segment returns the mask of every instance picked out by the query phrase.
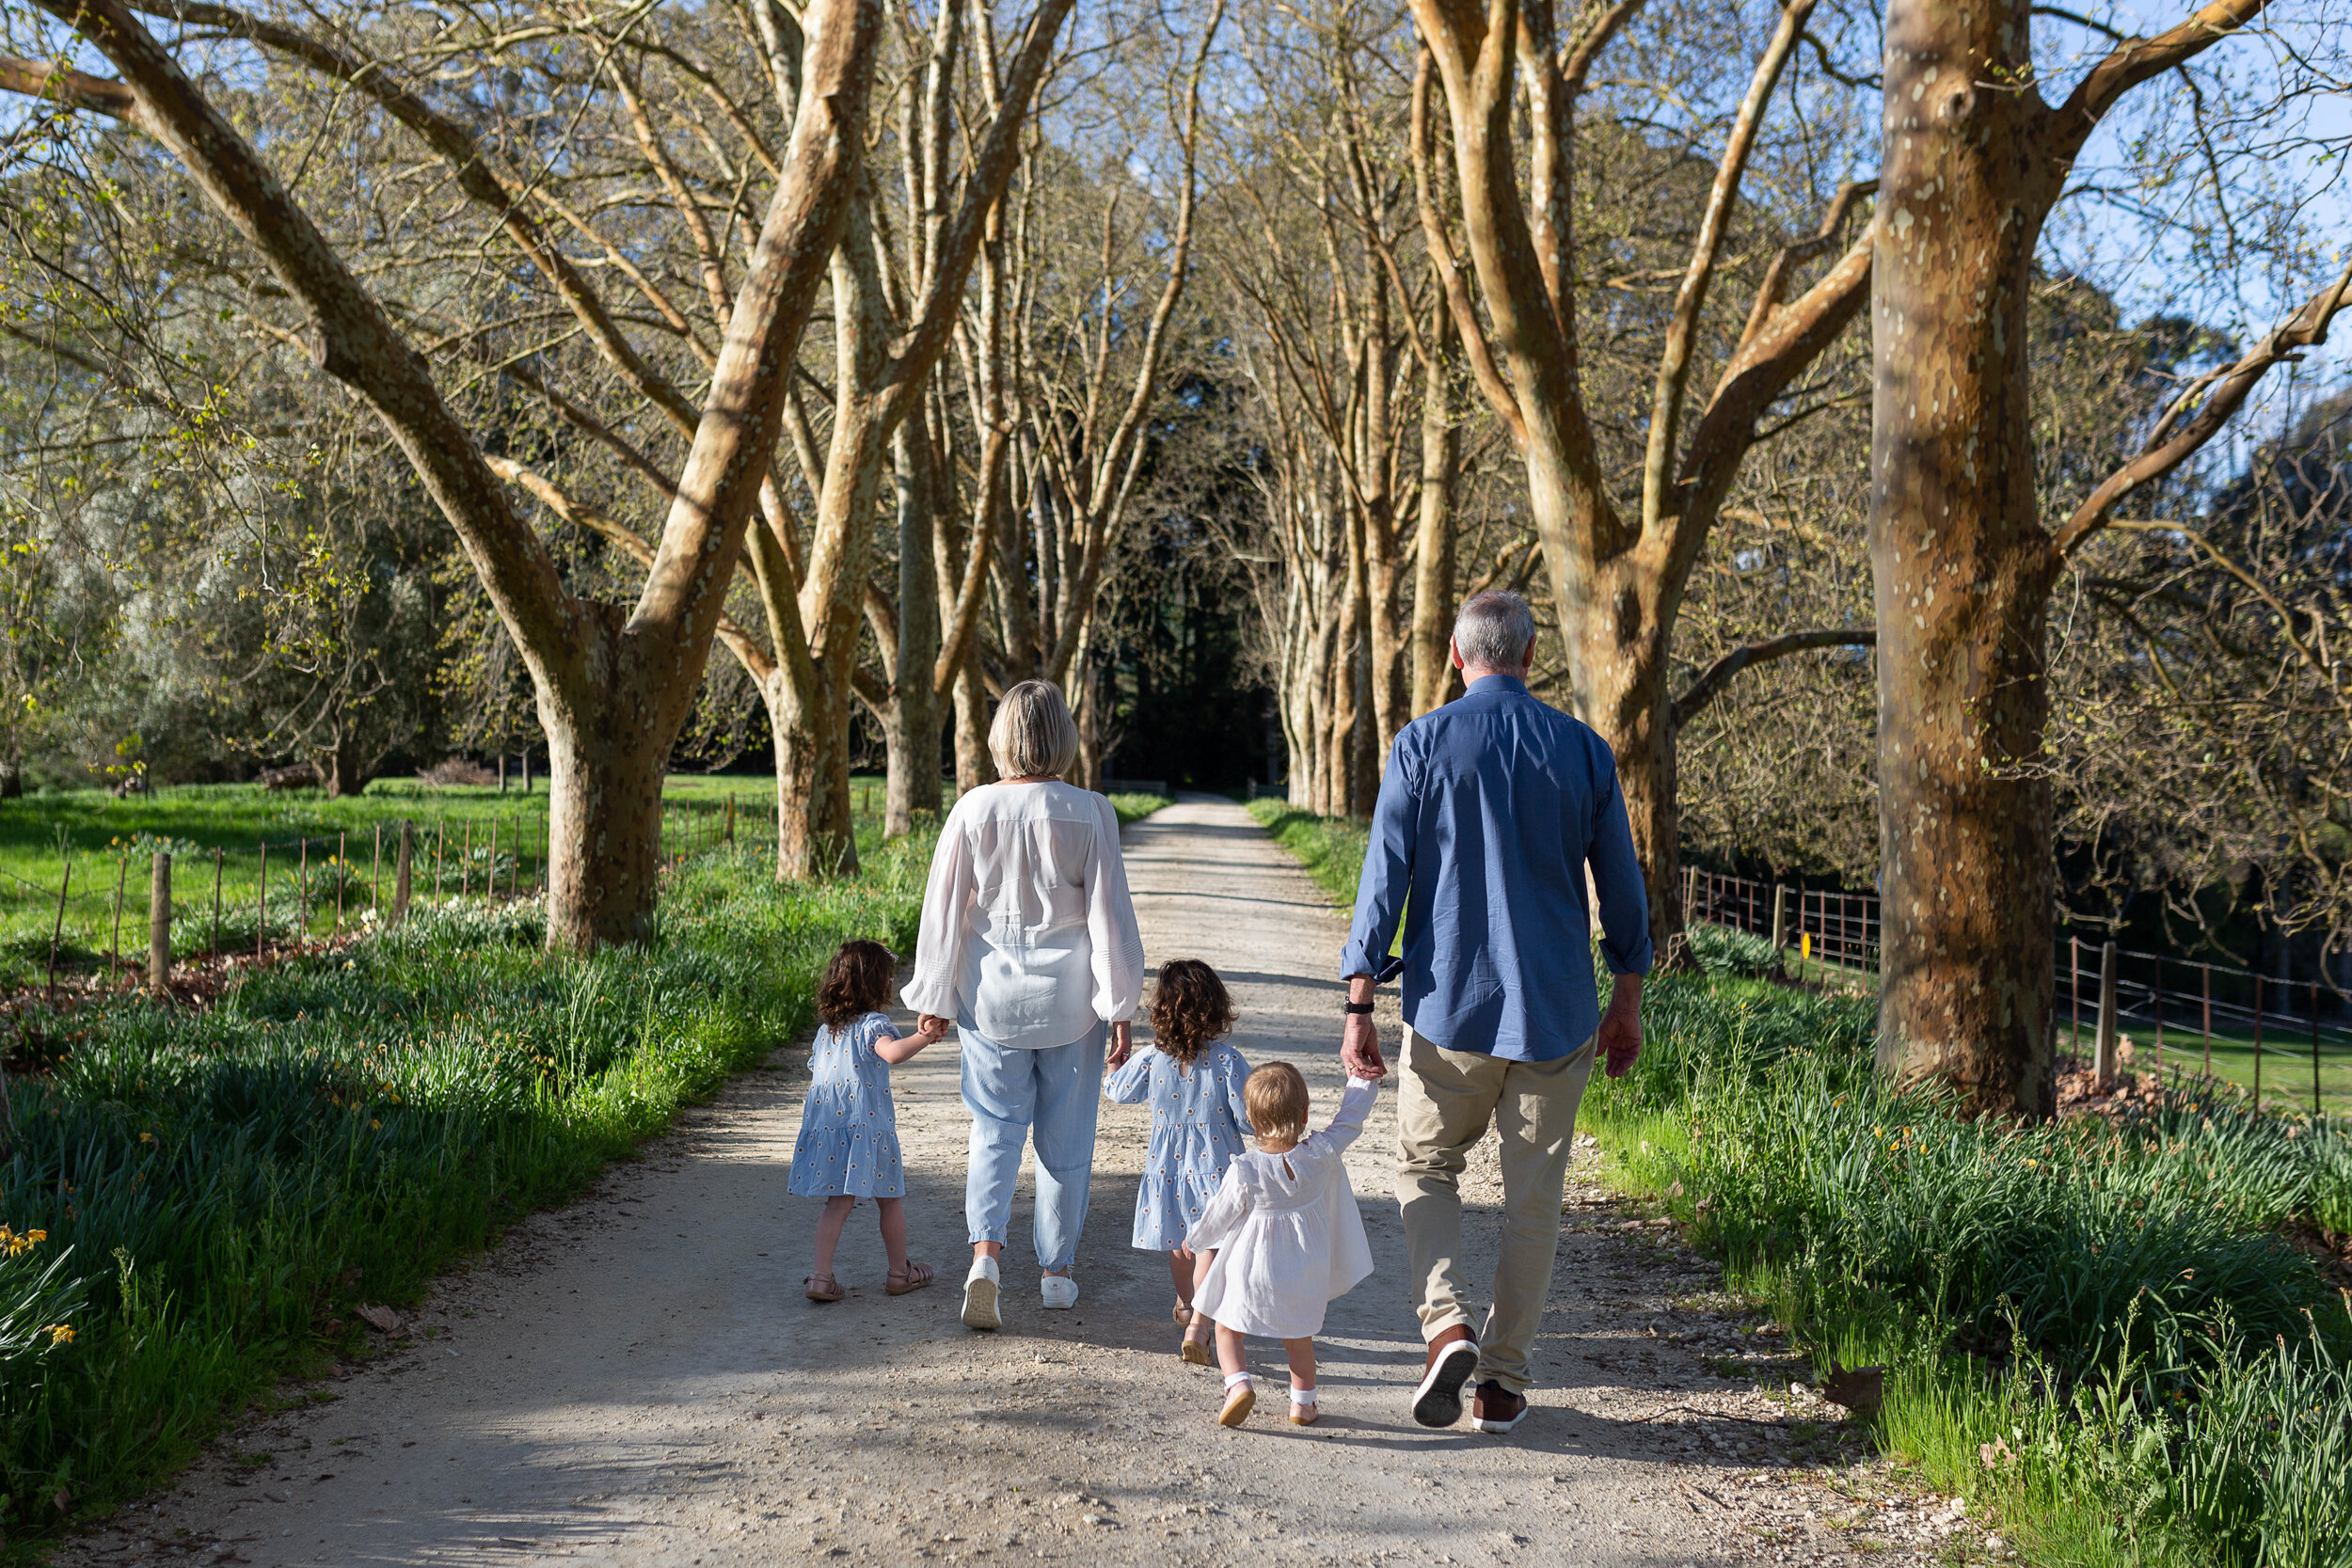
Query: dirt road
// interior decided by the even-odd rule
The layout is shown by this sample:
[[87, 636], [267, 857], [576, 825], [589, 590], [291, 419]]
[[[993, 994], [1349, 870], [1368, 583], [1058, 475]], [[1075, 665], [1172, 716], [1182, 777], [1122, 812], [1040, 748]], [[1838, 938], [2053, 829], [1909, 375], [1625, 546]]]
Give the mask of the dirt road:
[[[900, 1069], [896, 1080], [914, 1247], [941, 1275], [934, 1289], [889, 1299], [870, 1207], [855, 1213], [836, 1269], [851, 1298], [818, 1307], [799, 1293], [818, 1204], [787, 1195], [804, 1050], [742, 1078], [571, 1209], [536, 1215], [418, 1308], [406, 1347], [289, 1394], [294, 1407], [247, 1420], [174, 1486], [65, 1547], [60, 1562], [188, 1560], [284, 1564], [915, 1562], [1707, 1564], [1814, 1560], [1858, 1532], [1902, 1560], [1940, 1530], [1880, 1481], [1843, 1482], [1860, 1500], [1789, 1481], [1788, 1467], [1834, 1411], [1782, 1390], [1770, 1347], [1710, 1296], [1712, 1272], [1600, 1195], [1589, 1149], [1580, 1157], [1533, 1414], [1509, 1438], [1415, 1428], [1405, 1408], [1421, 1356], [1391, 1192], [1393, 1092], [1350, 1155], [1378, 1272], [1332, 1308], [1323, 1349], [1323, 1425], [1296, 1430], [1280, 1419], [1279, 1347], [1261, 1354], [1271, 1414], [1234, 1433], [1215, 1426], [1218, 1378], [1177, 1360], [1165, 1262], [1126, 1245], [1147, 1113], [1105, 1106], [1075, 1311], [1041, 1311], [1027, 1252], [1028, 1178], [1015, 1210], [1002, 1333], [975, 1335], [959, 1323], [965, 1121], [951, 1041]], [[1336, 960], [1343, 921], [1236, 806], [1194, 800], [1129, 830], [1127, 854], [1149, 958], [1206, 958], [1237, 992], [1244, 1053], [1296, 1061], [1327, 1115], [1338, 1093]], [[1492, 1209], [1473, 1207], [1473, 1249], [1492, 1246]], [[1472, 1167], [1471, 1199], [1494, 1196], [1492, 1159]]]

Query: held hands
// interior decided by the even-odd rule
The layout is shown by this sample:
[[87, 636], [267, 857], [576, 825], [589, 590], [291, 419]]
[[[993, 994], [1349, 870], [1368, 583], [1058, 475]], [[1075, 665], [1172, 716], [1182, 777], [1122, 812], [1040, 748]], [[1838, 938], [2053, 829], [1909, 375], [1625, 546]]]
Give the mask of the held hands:
[[1351, 1077], [1377, 1080], [1385, 1077], [1387, 1071], [1379, 1041], [1377, 1029], [1370, 1014], [1347, 1014], [1344, 1020], [1341, 1054], [1343, 1067]]
[[950, 1021], [941, 1016], [925, 1014], [918, 1017], [917, 1025], [914, 1037], [927, 1046], [944, 1037], [951, 1026]]

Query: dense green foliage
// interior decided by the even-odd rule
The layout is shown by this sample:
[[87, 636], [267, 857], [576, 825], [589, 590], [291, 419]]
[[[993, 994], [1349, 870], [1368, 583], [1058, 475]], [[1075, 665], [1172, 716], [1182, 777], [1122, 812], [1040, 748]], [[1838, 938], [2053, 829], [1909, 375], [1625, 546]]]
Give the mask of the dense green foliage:
[[[2033, 1128], [1961, 1118], [1937, 1092], [1892, 1087], [1873, 1069], [1874, 998], [1808, 993], [1756, 978], [1772, 968], [1768, 942], [1708, 927], [1692, 933], [1700, 973], [1658, 977], [1645, 990], [1644, 1054], [1624, 1080], [1594, 1079], [1584, 1115], [1610, 1152], [1613, 1179], [1659, 1199], [1699, 1244], [1725, 1260], [1732, 1284], [1768, 1305], [1821, 1365], [1887, 1367], [1882, 1436], [1945, 1487], [1975, 1497], [2042, 1562], [2347, 1568], [2352, 1557], [2352, 1307], [2288, 1237], [2297, 1226], [2352, 1232], [2352, 1130], [2254, 1112], [2232, 1088], [2185, 1080], [2151, 1107], [2118, 1118], [2076, 1117]], [[1353, 899], [1363, 830], [1258, 801], [1250, 809], [1336, 897]]]
[[405, 926], [256, 974], [201, 1013], [126, 1000], [17, 1016], [11, 1060], [16, 1134], [0, 1175], [11, 1241], [0, 1241], [0, 1477], [10, 1528], [41, 1528], [123, 1496], [181, 1458], [230, 1407], [356, 1337], [343, 1323], [354, 1302], [411, 1299], [451, 1257], [485, 1243], [513, 1215], [559, 1198], [807, 1022], [815, 977], [837, 942], [854, 934], [912, 945], [929, 838], [882, 847], [867, 836], [864, 879], [814, 886], [775, 884], [756, 851], [689, 861], [666, 893], [654, 942], [578, 961], [545, 956], [536, 905], [468, 902], [417, 911]]
[[1871, 1004], [1703, 975], [1664, 977], [1647, 989], [1645, 1053], [1626, 1080], [1596, 1080], [1587, 1109], [1625, 1180], [1653, 1194], [1824, 1362], [1889, 1367], [1885, 1434], [1949, 1487], [1978, 1495], [2050, 1561], [2141, 1561], [2334, 1568], [2352, 1560], [2351, 1316], [2319, 1270], [2281, 1234], [2291, 1224], [2352, 1220], [2352, 1140], [2343, 1129], [2257, 1116], [2231, 1090], [2181, 1086], [2141, 1114], [2024, 1127], [1959, 1117], [1938, 1093], [1890, 1086], [1873, 1070]]

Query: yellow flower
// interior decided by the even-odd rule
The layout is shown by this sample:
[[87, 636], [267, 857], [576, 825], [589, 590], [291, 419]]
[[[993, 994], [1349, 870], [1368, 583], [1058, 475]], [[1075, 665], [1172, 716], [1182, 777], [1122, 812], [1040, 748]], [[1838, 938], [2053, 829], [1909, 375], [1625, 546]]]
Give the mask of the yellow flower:
[[61, 1323], [48, 1326], [44, 1331], [51, 1336], [53, 1345], [60, 1346], [72, 1343], [76, 1336], [75, 1331], [71, 1325]]

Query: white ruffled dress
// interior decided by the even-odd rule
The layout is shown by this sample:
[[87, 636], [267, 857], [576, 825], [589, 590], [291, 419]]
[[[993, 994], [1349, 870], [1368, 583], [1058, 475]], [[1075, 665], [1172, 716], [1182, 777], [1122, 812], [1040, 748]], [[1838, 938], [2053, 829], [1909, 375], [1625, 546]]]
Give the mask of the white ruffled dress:
[[1281, 1339], [1310, 1338], [1321, 1331], [1328, 1301], [1344, 1293], [1374, 1271], [1369, 1243], [1343, 1161], [1343, 1150], [1357, 1139], [1378, 1091], [1378, 1080], [1349, 1079], [1333, 1121], [1284, 1154], [1248, 1151], [1233, 1159], [1215, 1195], [1188, 1231], [1187, 1246], [1217, 1252], [1193, 1305], [1216, 1323], [1246, 1335]]

